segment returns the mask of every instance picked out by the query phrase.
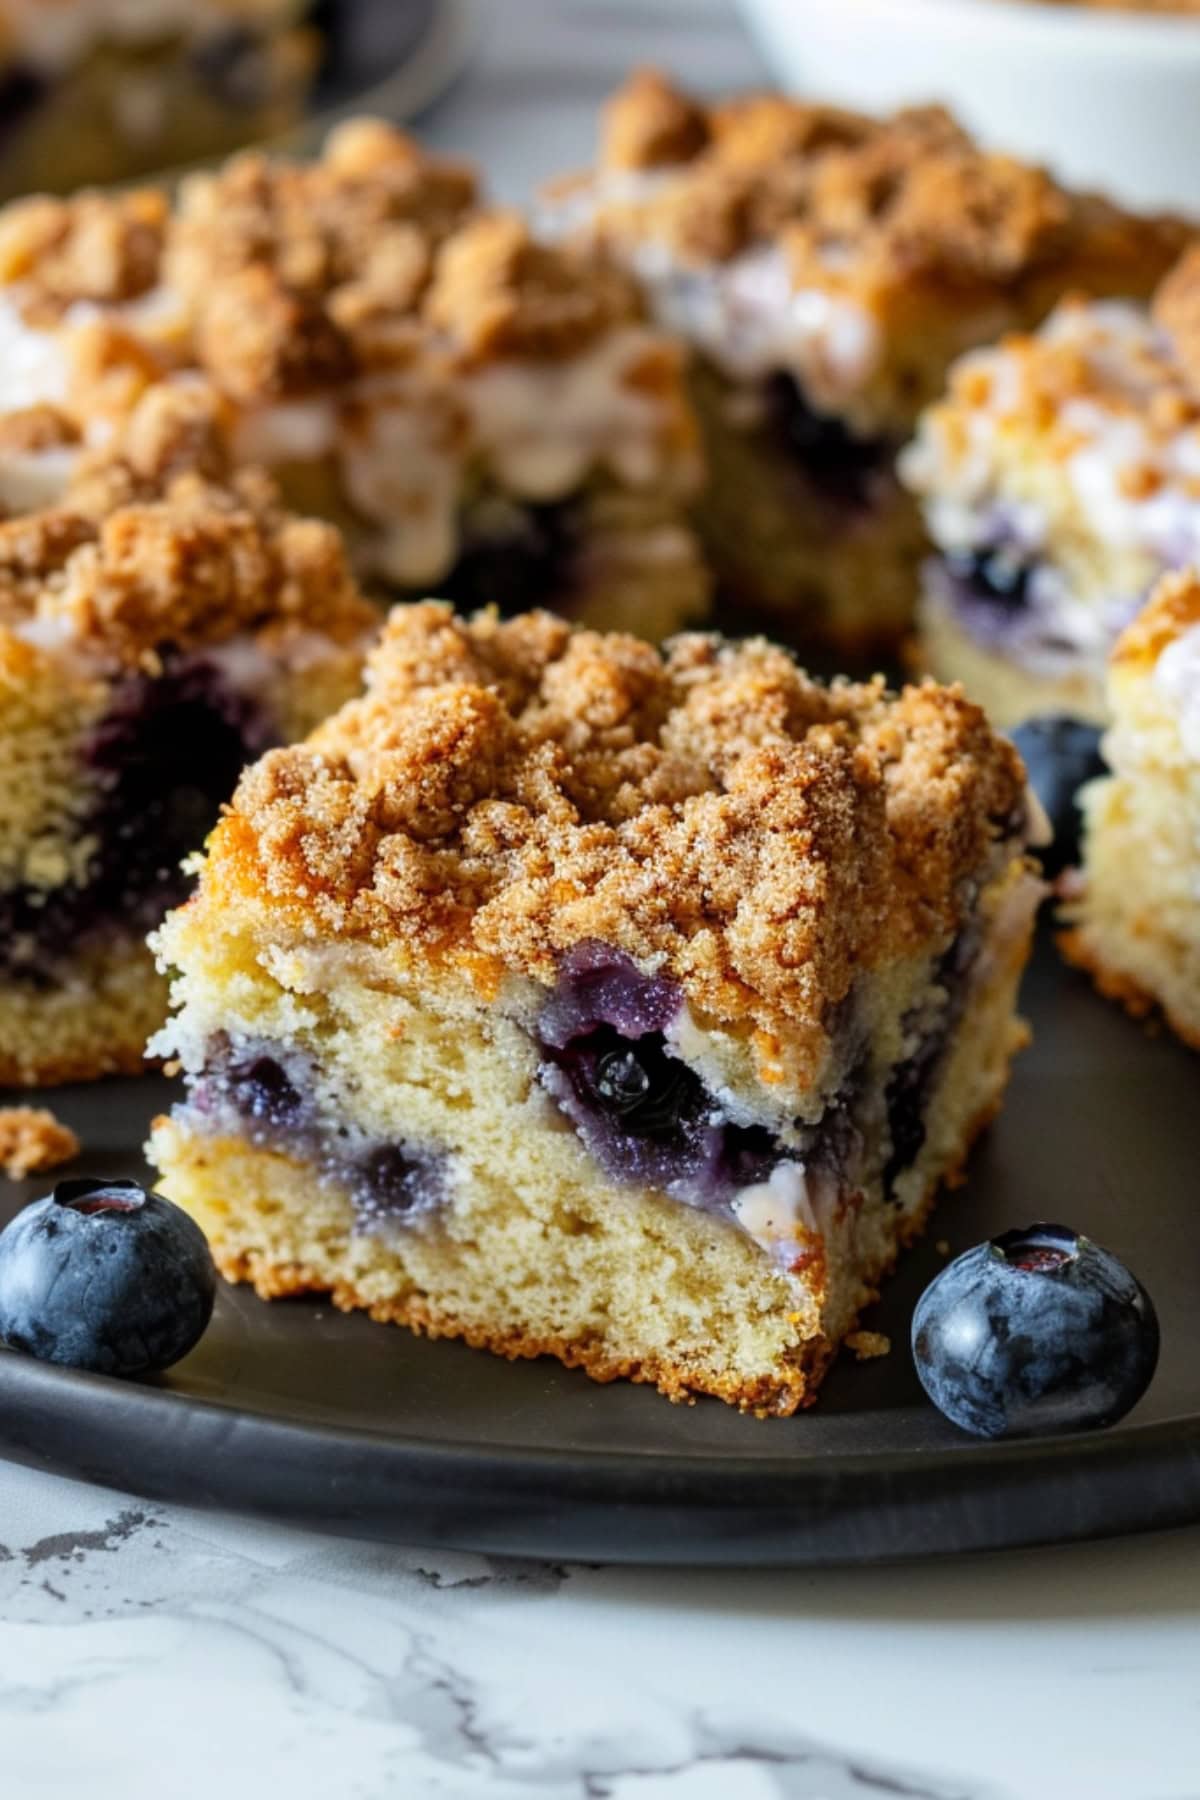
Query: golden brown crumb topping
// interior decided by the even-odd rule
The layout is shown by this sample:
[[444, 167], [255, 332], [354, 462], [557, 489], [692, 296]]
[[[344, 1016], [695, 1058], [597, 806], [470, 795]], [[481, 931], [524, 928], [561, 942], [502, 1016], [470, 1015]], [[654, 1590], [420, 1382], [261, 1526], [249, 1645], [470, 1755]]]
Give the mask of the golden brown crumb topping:
[[812, 1078], [831, 1011], [863, 966], [930, 945], [960, 923], [969, 879], [979, 876], [1021, 813], [1023, 782], [1019, 758], [960, 693], [927, 685], [890, 696], [881, 683], [819, 685], [770, 644], [685, 635], [661, 653], [635, 638], [574, 629], [547, 614], [462, 621], [440, 602], [395, 609], [370, 664], [368, 689], [301, 747], [269, 755], [246, 775], [213, 847], [207, 890], [221, 907], [233, 892], [264, 895], [301, 930], [323, 929], [552, 982], [560, 954], [580, 940], [598, 939], [679, 979], [698, 1016], [760, 1031], [787, 1078]]
[[670, 85], [657, 70], [646, 68], [635, 71], [605, 105], [603, 129], [604, 159], [608, 167], [640, 170], [687, 161], [705, 148], [711, 135], [706, 109]]
[[216, 175], [195, 176], [185, 183], [169, 237], [165, 274], [192, 316], [199, 359], [227, 391], [240, 398], [285, 397], [336, 383], [357, 368], [378, 366], [382, 346], [404, 338], [430, 277], [436, 248], [470, 215], [476, 203], [476, 176], [466, 164], [426, 156], [409, 136], [376, 120], [362, 119], [336, 129], [318, 160], [302, 164], [250, 154], [235, 159]]
[[169, 206], [163, 191], [146, 189], [118, 195], [86, 191], [68, 200], [37, 196], [11, 204], [0, 213], [0, 282], [24, 284], [26, 309], [32, 318], [48, 322], [71, 303], [82, 300], [105, 304], [129, 302], [146, 293], [156, 283]]
[[0, 524], [0, 620], [10, 624], [33, 618], [57, 624], [76, 643], [123, 662], [136, 663], [168, 646], [182, 648], [217, 642], [240, 632], [290, 625], [308, 627], [349, 643], [369, 630], [377, 615], [358, 592], [335, 527], [285, 513], [269, 478], [254, 469], [230, 473], [220, 433], [220, 404], [208, 389], [196, 386], [152, 389], [107, 448], [84, 459], [60, 506]]
[[1200, 258], [1190, 252], [1158, 288], [1151, 318], [1142, 307], [1100, 305], [1069, 295], [1039, 331], [1004, 336], [994, 348], [966, 357], [952, 370], [947, 397], [928, 410], [922, 430], [924, 444], [937, 446], [938, 463], [910, 476], [921, 492], [939, 478], [943, 465], [970, 461], [980, 449], [971, 424], [981, 414], [992, 414], [1003, 429], [990, 441], [1003, 447], [1015, 426], [1038, 437], [1040, 456], [1064, 464], [1103, 429], [1102, 421], [1120, 418], [1137, 428], [1113, 443], [1121, 492], [1129, 499], [1147, 498], [1169, 482], [1195, 498], [1200, 491], [1188, 455], [1164, 462], [1162, 450], [1200, 427]]
[[0, 450], [16, 454], [35, 453], [66, 447], [78, 443], [80, 434], [77, 425], [61, 410], [48, 404], [41, 404], [0, 415]]
[[652, 74], [642, 70], [608, 104], [600, 156], [601, 170], [673, 172], [632, 199], [618, 186], [609, 200], [599, 191], [600, 232], [658, 236], [684, 258], [725, 260], [784, 231], [793, 261], [808, 275], [843, 284], [852, 278], [848, 255], [877, 281], [885, 271], [901, 279], [925, 272], [945, 279], [1007, 283], [1077, 254], [1161, 265], [1187, 240], [1184, 226], [1172, 220], [1139, 220], [1094, 197], [1077, 195], [1057, 185], [1045, 172], [978, 149], [952, 117], [939, 107], [910, 109], [882, 120], [773, 95], [754, 96], [705, 109]]
[[617, 323], [638, 316], [638, 300], [632, 283], [616, 269], [585, 260], [577, 251], [536, 243], [520, 214], [504, 212], [484, 215], [455, 234], [442, 248], [425, 309], [431, 324], [451, 337], [471, 362], [484, 362], [509, 355], [549, 358], [573, 354]]
[[73, 1159], [79, 1153], [80, 1143], [75, 1133], [60, 1122], [49, 1109], [16, 1106], [0, 1108], [0, 1167], [10, 1180], [20, 1180]]
[[[234, 403], [249, 407], [337, 391], [360, 375], [405, 368], [422, 359], [478, 364], [496, 356], [564, 357], [584, 348], [611, 325], [639, 316], [638, 293], [626, 276], [588, 251], [537, 244], [517, 214], [481, 211], [474, 171], [467, 164], [428, 155], [403, 131], [363, 118], [335, 129], [318, 159], [305, 163], [247, 153], [182, 183], [173, 209], [162, 192], [20, 202], [0, 212], [0, 274], [33, 326], [54, 326], [76, 301], [94, 301], [99, 311], [70, 314], [70, 415], [90, 420], [119, 418], [156, 382], [183, 368], [199, 370]], [[144, 307], [118, 305], [146, 296]]]
[[1119, 638], [1113, 653], [1113, 663], [1151, 667], [1169, 643], [1182, 633], [1200, 624], [1200, 574], [1187, 570], [1166, 575], [1157, 583], [1147, 603]]

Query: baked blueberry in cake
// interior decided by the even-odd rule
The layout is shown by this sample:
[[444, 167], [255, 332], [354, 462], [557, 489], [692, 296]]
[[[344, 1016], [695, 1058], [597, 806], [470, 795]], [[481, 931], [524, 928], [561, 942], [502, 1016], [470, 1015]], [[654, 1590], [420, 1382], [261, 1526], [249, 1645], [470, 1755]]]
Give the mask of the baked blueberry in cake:
[[923, 535], [917, 509], [895, 480], [894, 457], [958, 353], [1041, 318], [1069, 287], [1084, 285], [1094, 292], [1145, 295], [1183, 243], [1181, 228], [1165, 220], [1136, 220], [1097, 197], [1069, 192], [1038, 169], [978, 148], [948, 113], [925, 107], [880, 120], [769, 94], [708, 106], [644, 71], [631, 79], [608, 104], [596, 170], [558, 184], [547, 199], [543, 228], [556, 239], [597, 243], [638, 277], [652, 312], [693, 347], [693, 386], [712, 478], [696, 517], [720, 579], [738, 602], [769, 610], [778, 626], [843, 649], [894, 642], [911, 621]]
[[423, 154], [409, 137], [378, 122], [356, 121], [333, 132], [320, 159], [306, 165], [250, 155], [184, 181], [173, 209], [159, 191], [17, 203], [0, 215], [0, 406], [18, 442], [7, 453], [0, 437], [0, 503], [15, 509], [62, 477], [72, 436], [96, 442], [145, 385], [198, 372], [221, 394], [233, 462], [268, 465], [297, 509], [329, 518], [347, 533], [358, 564], [402, 594], [443, 591], [463, 603], [548, 604], [592, 623], [662, 635], [704, 613], [709, 583], [683, 507], [701, 477], [695, 421], [685, 398], [679, 346], [645, 321], [631, 280], [585, 250], [536, 244], [518, 215], [483, 208], [470, 167]]
[[114, 183], [226, 153], [244, 143], [287, 130], [297, 121], [320, 65], [321, 39], [306, 0], [70, 0], [0, 0], [0, 196], [36, 191], [66, 192], [82, 183]]
[[920, 647], [925, 664], [942, 680], [961, 680], [999, 723], [1012, 724], [1037, 713], [1068, 713], [1102, 723], [1107, 716], [1106, 665], [1113, 645], [1162, 574], [1200, 560], [1200, 253], [1192, 251], [1166, 276], [1152, 306], [1075, 299], [1063, 303], [1036, 334], [1011, 337], [963, 359], [952, 373], [948, 395], [927, 412], [900, 468], [922, 503], [936, 552], [926, 567], [920, 614]]
[[1159, 1010], [1184, 1042], [1200, 1047], [1200, 577], [1190, 571], [1164, 577], [1147, 606], [1119, 638], [1110, 662], [1108, 696], [1112, 720], [1103, 743], [1111, 773], [1081, 790], [1085, 825], [1082, 870], [1063, 884], [1067, 930], [1060, 941], [1070, 960], [1091, 971], [1100, 991], [1123, 1002], [1136, 1016]]
[[59, 506], [0, 524], [0, 1016], [0, 1084], [58, 1082], [141, 1068], [146, 1037], [164, 1017], [166, 988], [144, 943], [146, 933], [188, 889], [180, 862], [199, 847], [246, 764], [269, 746], [302, 735], [357, 690], [366, 643], [379, 615], [357, 592], [334, 529], [286, 514], [266, 477], [248, 470], [230, 476], [221, 457], [211, 398], [203, 390], [159, 388], [148, 394], [104, 452], [85, 456]]
[[271, 753], [247, 773], [209, 844], [195, 896], [156, 935], [160, 964], [175, 971], [173, 1015], [154, 1048], [183, 1067], [188, 1095], [153, 1131], [162, 1189], [202, 1223], [223, 1272], [269, 1296], [328, 1290], [338, 1305], [514, 1356], [550, 1353], [602, 1380], [623, 1376], [783, 1415], [808, 1402], [836, 1348], [998, 1104], [1022, 1029], [1013, 1007], [1041, 885], [1029, 872], [1024, 774], [1017, 754], [955, 690], [818, 683], [769, 643], [685, 634], [660, 652], [633, 637], [574, 628], [545, 612], [464, 620], [432, 601], [396, 609], [369, 663], [366, 691], [300, 746]]

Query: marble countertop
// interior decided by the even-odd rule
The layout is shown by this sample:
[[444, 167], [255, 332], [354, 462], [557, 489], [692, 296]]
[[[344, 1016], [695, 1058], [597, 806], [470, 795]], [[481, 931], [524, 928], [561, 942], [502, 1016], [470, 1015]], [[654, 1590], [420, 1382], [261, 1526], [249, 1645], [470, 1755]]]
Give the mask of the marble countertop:
[[0, 1467], [0, 1792], [14, 1800], [259, 1800], [264, 1793], [302, 1800], [958, 1800], [1196, 1800], [1200, 1793], [1200, 1532], [899, 1568], [790, 1574], [602, 1569], [389, 1549], [144, 1502], [11, 1466]]
[[[264, 1792], [294, 1800], [842, 1800], [1200, 1800], [1200, 1530], [1102, 1545], [876, 1570], [750, 1574], [562, 1567], [384, 1548], [145, 1502], [0, 1464], [0, 1795], [5, 1800], [257, 1800]], [[708, 87], [752, 81], [761, 68], [722, 0], [486, 0], [489, 31], [475, 64], [425, 123], [433, 142], [484, 157], [499, 192], [520, 199], [545, 170], [587, 157], [597, 99], [631, 61], [656, 59]]]

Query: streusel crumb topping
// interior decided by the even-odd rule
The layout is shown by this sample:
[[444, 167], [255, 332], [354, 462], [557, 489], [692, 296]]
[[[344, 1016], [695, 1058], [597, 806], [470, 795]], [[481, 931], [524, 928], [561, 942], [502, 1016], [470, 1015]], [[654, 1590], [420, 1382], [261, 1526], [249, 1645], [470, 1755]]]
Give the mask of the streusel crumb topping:
[[0, 212], [0, 284], [21, 283], [26, 313], [35, 322], [49, 323], [65, 308], [78, 300], [110, 305], [132, 301], [146, 293], [156, 283], [169, 210], [166, 193], [153, 188], [118, 194], [85, 191], [66, 200], [37, 195], [11, 204]]
[[1113, 653], [1113, 663], [1149, 667], [1156, 663], [1163, 650], [1180, 635], [1200, 625], [1200, 576], [1192, 569], [1165, 575], [1155, 587], [1147, 603], [1121, 635]]
[[184, 184], [165, 262], [167, 281], [183, 298], [194, 323], [199, 359], [227, 391], [242, 399], [285, 397], [328, 386], [356, 371], [408, 353], [410, 326], [431, 276], [436, 249], [473, 211], [477, 199], [475, 174], [467, 164], [427, 156], [408, 135], [380, 122], [363, 118], [331, 133], [321, 158], [306, 164], [245, 154], [214, 175], [198, 175]]
[[632, 282], [616, 269], [584, 259], [577, 251], [537, 243], [519, 213], [502, 212], [485, 215], [458, 231], [442, 248], [425, 309], [431, 323], [456, 343], [470, 362], [485, 362], [508, 355], [550, 358], [574, 354], [616, 324], [638, 316], [638, 299]]
[[598, 939], [680, 980], [697, 1015], [767, 1032], [791, 1078], [811, 1078], [832, 1012], [861, 968], [927, 945], [956, 929], [969, 898], [965, 891], [1021, 817], [1023, 778], [1018, 756], [959, 692], [926, 685], [892, 696], [881, 683], [820, 685], [769, 643], [685, 635], [661, 653], [635, 638], [574, 629], [547, 614], [462, 621], [440, 602], [395, 609], [370, 663], [368, 689], [301, 747], [270, 754], [246, 775], [213, 844], [206, 887], [218, 907], [269, 894], [273, 918], [399, 947], [422, 960], [438, 955], [552, 982], [561, 953], [580, 940]]
[[604, 109], [603, 137], [604, 161], [611, 168], [638, 170], [688, 161], [707, 146], [711, 134], [707, 109], [673, 87], [657, 70], [645, 68], [634, 71], [624, 86], [611, 97]]
[[6, 413], [0, 413], [0, 451], [18, 454], [34, 454], [50, 450], [69, 447], [79, 442], [80, 432], [75, 422], [60, 409], [48, 404], [41, 404]]
[[[1171, 483], [1194, 499], [1200, 498], [1196, 459], [1200, 449], [1200, 256], [1190, 252], [1159, 286], [1151, 314], [1131, 304], [1067, 297], [1037, 332], [1008, 335], [992, 348], [967, 355], [953, 369], [946, 398], [929, 409], [922, 426], [922, 441], [937, 444], [942, 460], [972, 468], [978, 455], [981, 422], [993, 421], [1004, 434], [1016, 429], [1036, 435], [1048, 460], [1065, 464], [1091, 442], [1107, 442], [1107, 454], [1118, 461], [1120, 491], [1128, 499], [1147, 499]], [[924, 471], [913, 478], [923, 492], [930, 480]]]
[[11, 626], [34, 620], [56, 627], [78, 646], [132, 665], [163, 650], [218, 642], [237, 633], [291, 625], [316, 629], [341, 642], [351, 642], [368, 632], [378, 615], [357, 591], [340, 535], [331, 525], [290, 515], [280, 507], [273, 483], [259, 470], [230, 472], [220, 433], [220, 404], [210, 391], [198, 385], [152, 389], [107, 448], [86, 458], [60, 506], [0, 524], [0, 622]]
[[[1093, 196], [1073, 194], [1041, 170], [979, 149], [950, 115], [938, 107], [910, 109], [880, 121], [834, 108], [763, 94], [704, 108], [651, 72], [641, 71], [609, 102], [601, 146], [597, 206], [601, 232], [658, 237], [680, 255], [697, 261], [726, 260], [781, 233], [799, 277], [821, 279], [839, 287], [923, 274], [949, 279], [1009, 283], [1078, 252], [1117, 257], [1165, 256], [1185, 241], [1184, 227], [1171, 220], [1140, 220]], [[632, 193], [619, 182], [606, 198], [605, 170], [670, 176]]]

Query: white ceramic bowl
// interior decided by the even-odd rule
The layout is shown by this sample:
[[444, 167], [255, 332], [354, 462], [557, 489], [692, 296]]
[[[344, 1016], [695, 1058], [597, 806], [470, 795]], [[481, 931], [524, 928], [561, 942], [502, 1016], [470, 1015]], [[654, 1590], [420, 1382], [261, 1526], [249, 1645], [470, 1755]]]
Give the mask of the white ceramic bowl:
[[745, 16], [783, 85], [794, 92], [874, 111], [937, 99], [947, 104], [984, 141], [1049, 166], [1074, 183], [1102, 188], [1133, 204], [1176, 208], [1200, 215], [1200, 18], [1034, 3], [1029, 0], [740, 0]]

